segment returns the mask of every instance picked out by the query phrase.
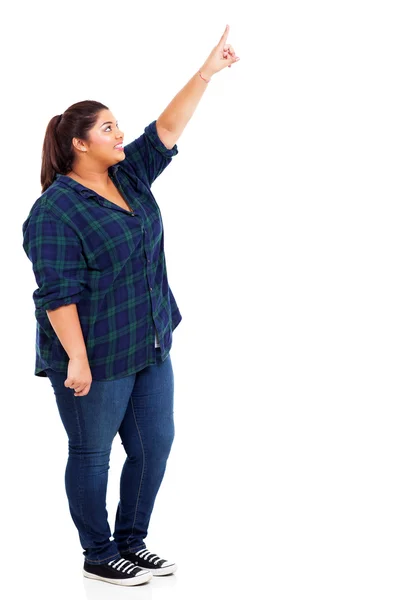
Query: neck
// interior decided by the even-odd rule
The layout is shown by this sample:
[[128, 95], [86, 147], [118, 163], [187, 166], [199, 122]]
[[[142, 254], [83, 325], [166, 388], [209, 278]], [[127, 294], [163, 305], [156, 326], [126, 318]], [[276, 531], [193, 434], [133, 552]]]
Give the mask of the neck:
[[104, 172], [98, 172], [85, 170], [84, 172], [78, 169], [70, 169], [72, 170], [66, 174], [73, 179], [74, 179], [80, 183], [95, 185], [98, 187], [105, 187], [109, 185], [110, 181], [108, 170]]

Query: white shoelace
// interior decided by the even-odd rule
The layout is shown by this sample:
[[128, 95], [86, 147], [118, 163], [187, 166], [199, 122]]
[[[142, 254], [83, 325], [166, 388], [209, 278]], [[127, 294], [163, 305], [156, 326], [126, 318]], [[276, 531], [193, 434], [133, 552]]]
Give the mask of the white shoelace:
[[[143, 549], [138, 551], [135, 554], [141, 558], [142, 558], [155, 565], [157, 565], [158, 562], [164, 560], [155, 554], [146, 549]], [[150, 560], [149, 557], [151, 555], [154, 554], [154, 555]]]
[[122, 559], [115, 559], [109, 562], [108, 565], [111, 566], [116, 569], [125, 573], [130, 574], [134, 568], [137, 568], [137, 565], [133, 564], [131, 561], [124, 559], [120, 558]]

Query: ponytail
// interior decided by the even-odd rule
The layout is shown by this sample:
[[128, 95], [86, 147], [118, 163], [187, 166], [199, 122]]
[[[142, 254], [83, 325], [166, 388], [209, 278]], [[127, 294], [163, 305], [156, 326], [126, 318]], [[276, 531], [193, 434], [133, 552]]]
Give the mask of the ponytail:
[[74, 137], [87, 141], [89, 131], [96, 122], [98, 113], [103, 109], [108, 109], [108, 107], [99, 102], [87, 100], [73, 104], [63, 114], [52, 117], [47, 126], [44, 139], [42, 153], [41, 177], [42, 193], [52, 184], [55, 179], [57, 174], [65, 174], [71, 170], [75, 157], [72, 140]]

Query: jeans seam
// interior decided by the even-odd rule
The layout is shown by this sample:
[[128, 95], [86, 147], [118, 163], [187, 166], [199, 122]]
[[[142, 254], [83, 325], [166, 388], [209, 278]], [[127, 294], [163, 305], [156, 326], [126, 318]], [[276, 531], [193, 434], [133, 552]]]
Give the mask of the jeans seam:
[[[78, 490], [78, 495], [79, 511], [86, 531], [87, 529], [87, 524], [85, 520], [84, 512], [83, 507], [83, 503], [84, 487], [82, 483], [84, 479], [84, 458], [80, 450], [79, 455], [79, 467]], [[83, 443], [83, 439], [81, 425], [79, 419], [79, 410], [78, 405], [79, 399], [74, 397], [74, 401], [75, 413], [79, 437], [79, 445], [81, 450]]]
[[133, 535], [134, 525], [135, 527], [138, 506], [141, 492], [143, 479], [145, 470], [146, 462], [144, 447], [139, 427], [137, 421], [134, 409], [132, 397], [130, 399], [130, 403], [135, 423], [138, 433], [141, 445], [143, 457], [143, 464], [137, 499], [132, 527], [131, 530], [131, 536]]

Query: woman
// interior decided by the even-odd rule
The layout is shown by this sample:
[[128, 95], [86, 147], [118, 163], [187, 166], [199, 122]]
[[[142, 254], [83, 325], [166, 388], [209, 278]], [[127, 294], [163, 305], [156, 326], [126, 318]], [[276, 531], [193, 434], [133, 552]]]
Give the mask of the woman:
[[[172, 333], [182, 318], [167, 279], [161, 214], [150, 187], [178, 152], [176, 142], [194, 111], [212, 75], [239, 59], [227, 41], [229, 26], [201, 68], [172, 101], [158, 119], [147, 126], [142, 135], [124, 147], [123, 134], [108, 107], [96, 101], [78, 102], [49, 122], [44, 139], [41, 176], [42, 194], [34, 204], [23, 226], [24, 250], [31, 261], [38, 286], [33, 295], [37, 323], [35, 375], [50, 378], [59, 412], [68, 437], [69, 452], [65, 475], [65, 483], [71, 516], [77, 528], [84, 555], [83, 576], [121, 585], [136, 585], [149, 581], [151, 577], [173, 573], [177, 565], [149, 551], [144, 542], [156, 496], [162, 481], [174, 435], [173, 408], [174, 381], [170, 355]], [[111, 445], [118, 431], [127, 456], [121, 475], [120, 494], [113, 537], [107, 520], [106, 493]]]

